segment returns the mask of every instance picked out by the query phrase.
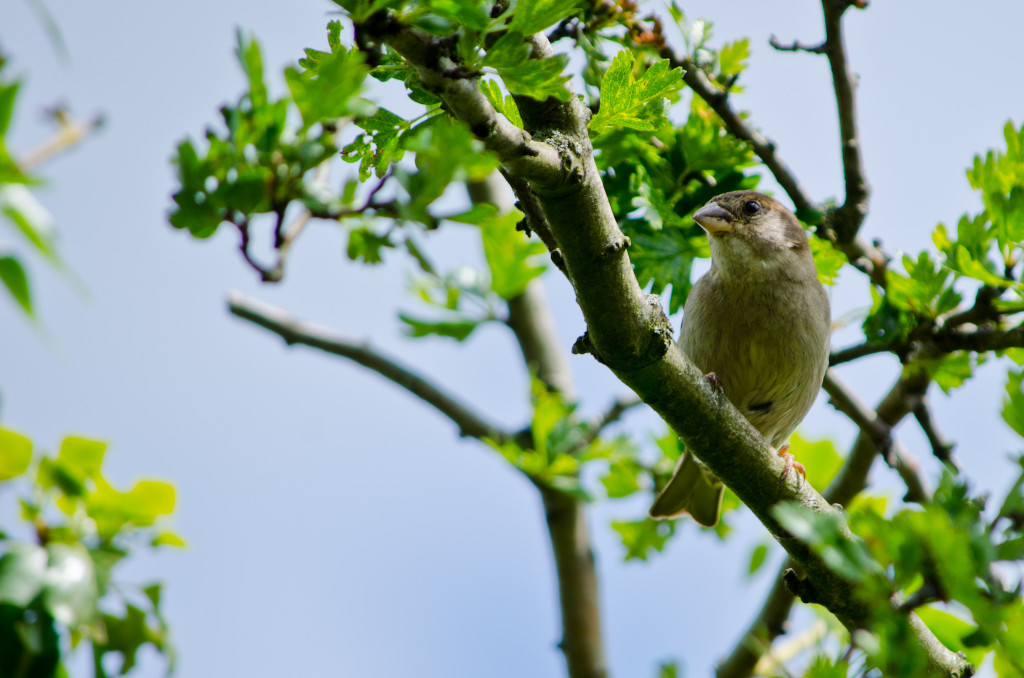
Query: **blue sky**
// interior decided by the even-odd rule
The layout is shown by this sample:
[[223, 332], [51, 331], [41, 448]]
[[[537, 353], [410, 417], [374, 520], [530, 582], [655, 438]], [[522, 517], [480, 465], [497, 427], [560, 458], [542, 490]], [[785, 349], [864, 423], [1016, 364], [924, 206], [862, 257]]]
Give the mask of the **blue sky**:
[[[527, 387], [511, 337], [496, 327], [482, 330], [464, 345], [404, 340], [394, 310], [413, 306], [404, 294], [405, 262], [373, 270], [344, 260], [344, 235], [326, 224], [311, 228], [298, 243], [284, 284], [261, 287], [239, 257], [234, 232], [198, 243], [165, 223], [173, 186], [172, 149], [184, 135], [199, 136], [222, 102], [237, 98], [244, 80], [232, 54], [237, 26], [259, 36], [273, 88], [281, 90], [280, 70], [310, 47], [322, 47], [334, 4], [323, 0], [282, 2], [50, 3], [71, 55], [62, 63], [26, 1], [0, 4], [0, 44], [26, 82], [13, 132], [13, 152], [26, 152], [48, 136], [40, 111], [62, 101], [83, 118], [101, 111], [108, 122], [99, 134], [42, 168], [50, 184], [38, 193], [58, 222], [61, 253], [89, 289], [86, 295], [36, 260], [31, 268], [42, 330], [26, 325], [11, 304], [0, 303], [2, 421], [52, 448], [67, 432], [108, 439], [108, 473], [123, 485], [144, 477], [167, 478], [179, 487], [176, 529], [189, 541], [189, 549], [142, 558], [121, 572], [129, 581], [166, 580], [167, 607], [180, 653], [180, 675], [561, 676], [557, 608], [548, 544], [538, 500], [527, 482], [481, 445], [459, 440], [453, 426], [397, 388], [350, 364], [295, 348], [226, 315], [224, 294], [234, 288], [336, 329], [372, 338], [375, 345], [416, 365], [510, 428], [525, 422]], [[999, 144], [1005, 121], [1024, 122], [1018, 30], [1024, 10], [1015, 3], [963, 4], [946, 0], [920, 5], [877, 2], [846, 20], [852, 67], [860, 76], [860, 119], [865, 161], [874, 196], [863, 232], [895, 252], [927, 246], [934, 225], [980, 208], [962, 173], [974, 154]], [[681, 659], [689, 676], [706, 676], [749, 621], [769, 578], [744, 579], [750, 550], [765, 534], [750, 516], [740, 519], [735, 540], [726, 546], [686, 525], [666, 553], [647, 564], [626, 563], [608, 520], [641, 516], [646, 498], [599, 506], [589, 514], [597, 548], [608, 656], [615, 676], [653, 675], [658, 660]], [[748, 35], [754, 53], [738, 99], [817, 199], [840, 195], [842, 185], [834, 106], [824, 58], [773, 52], [768, 36], [812, 42], [821, 38], [820, 4], [811, 1], [750, 3], [735, 1], [686, 3], [687, 14], [714, 20], [716, 44]], [[935, 407], [972, 481], [998, 493], [1011, 481], [1007, 453], [1020, 446], [997, 418], [1005, 366], [993, 363], [949, 400], [934, 392]], [[572, 357], [583, 412], [596, 412], [623, 391], [602, 367], [586, 357]], [[841, 373], [871, 403], [885, 391], [897, 369], [894, 360], [875, 357]], [[553, 278], [546, 284], [566, 349], [584, 326], [565, 281]], [[810, 435], [832, 435], [844, 448], [853, 437], [852, 427], [820, 402], [803, 426]], [[445, 237], [435, 250], [450, 265], [480, 260], [467, 229]], [[833, 295], [834, 317], [867, 304], [862, 281], [850, 275]], [[899, 435], [935, 474], [924, 439], [909, 422]], [[873, 477], [897, 497], [900, 489], [887, 468], [876, 466]], [[651, 416], [637, 412], [626, 424], [660, 430]], [[161, 675], [161, 666], [147, 655], [138, 675]], [[10, 497], [0, 497], [0, 512], [14, 511]], [[833, 343], [846, 347], [854, 336], [840, 333]]]

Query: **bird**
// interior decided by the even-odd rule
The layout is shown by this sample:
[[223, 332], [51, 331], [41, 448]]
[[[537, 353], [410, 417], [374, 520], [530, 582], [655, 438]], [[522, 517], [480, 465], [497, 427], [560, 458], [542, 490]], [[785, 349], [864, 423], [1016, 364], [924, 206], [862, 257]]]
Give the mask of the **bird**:
[[[707, 232], [712, 266], [694, 285], [685, 301], [679, 348], [708, 378], [788, 462], [782, 478], [794, 467], [803, 473], [803, 469], [788, 452], [787, 439], [809, 411], [821, 387], [828, 362], [831, 326], [829, 296], [819, 281], [806, 230], [786, 207], [771, 197], [753, 190], [727, 192], [710, 200], [693, 214], [693, 220]], [[712, 527], [719, 521], [724, 486], [688, 449], [683, 452], [669, 481], [657, 496], [648, 513], [653, 519], [666, 519], [688, 514], [701, 526]]]

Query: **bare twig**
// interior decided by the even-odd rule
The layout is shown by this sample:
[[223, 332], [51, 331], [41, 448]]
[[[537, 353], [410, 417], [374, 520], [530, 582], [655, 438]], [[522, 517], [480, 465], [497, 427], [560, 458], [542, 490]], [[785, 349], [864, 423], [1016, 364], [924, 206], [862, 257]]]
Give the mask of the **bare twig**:
[[590, 422], [587, 432], [583, 437], [578, 447], [583, 448], [590, 444], [602, 433], [605, 428], [618, 421], [626, 412], [643, 403], [640, 399], [634, 395], [618, 397], [607, 410]]
[[843, 14], [852, 4], [847, 0], [822, 0], [825, 28], [825, 39], [823, 47], [830, 66], [838, 111], [842, 157], [845, 183], [845, 201], [835, 212], [834, 225], [839, 243], [848, 243], [854, 240], [867, 213], [868, 208], [869, 190], [864, 171], [860, 141], [858, 136], [855, 91], [855, 78], [849, 69], [847, 52], [841, 24]]
[[816, 45], [807, 45], [795, 40], [790, 44], [786, 45], [780, 42], [774, 34], [769, 39], [769, 44], [778, 51], [791, 52], [804, 52], [816, 54], [822, 54], [826, 52], [826, 47], [825, 43], [820, 43]]
[[874, 454], [878, 454], [895, 470], [899, 473], [907, 487], [907, 493], [903, 500], [925, 504], [931, 500], [932, 490], [928, 481], [921, 473], [919, 462], [901, 443], [892, 437], [892, 426], [880, 418], [876, 412], [862, 403], [833, 370], [828, 370], [825, 377], [823, 387], [830, 397], [831, 404], [838, 410], [844, 413], [858, 426], [862, 435], [869, 438], [875, 449]]
[[24, 154], [18, 161], [19, 168], [26, 171], [40, 164], [48, 159], [73, 147], [102, 127], [104, 121], [102, 116], [96, 116], [84, 122], [73, 119], [68, 111], [61, 106], [52, 112], [52, 116], [59, 127], [52, 137], [34, 149]]
[[228, 297], [228, 308], [232, 314], [277, 334], [289, 345], [304, 345], [351, 360], [375, 372], [408, 391], [439, 411], [457, 425], [461, 436], [480, 439], [487, 438], [500, 442], [510, 439], [512, 435], [490, 422], [425, 378], [372, 348], [366, 341], [344, 335], [311, 323], [299, 321], [286, 311], [236, 292], [231, 292]]
[[958, 461], [953, 454], [954, 444], [945, 437], [938, 429], [931, 415], [926, 397], [922, 396], [913, 410], [914, 416], [928, 440], [935, 457], [941, 461], [959, 470], [960, 466]]

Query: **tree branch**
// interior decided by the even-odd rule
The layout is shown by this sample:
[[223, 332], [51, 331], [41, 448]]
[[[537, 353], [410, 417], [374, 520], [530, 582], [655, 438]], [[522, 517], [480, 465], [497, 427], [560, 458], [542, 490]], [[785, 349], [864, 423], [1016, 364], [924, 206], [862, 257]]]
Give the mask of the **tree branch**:
[[232, 314], [279, 335], [287, 345], [304, 345], [351, 360], [375, 372], [416, 396], [439, 411], [458, 426], [460, 436], [480, 439], [488, 438], [500, 443], [511, 438], [511, 434], [491, 423], [423, 377], [373, 349], [365, 341], [343, 335], [313, 324], [299, 321], [286, 311], [236, 292], [230, 292], [228, 298], [228, 308]]
[[[831, 368], [826, 374], [824, 387], [836, 407], [848, 415], [859, 427], [860, 431], [843, 466], [824, 493], [829, 502], [846, 505], [867, 486], [867, 473], [876, 456], [884, 450], [894, 448], [891, 431], [921, 397], [929, 382], [902, 375], [875, 411], [871, 411], [852, 395]], [[760, 611], [731, 652], [718, 666], [717, 678], [746, 678], [751, 676], [757, 662], [771, 646], [774, 639], [783, 633], [795, 596], [785, 587], [784, 574], [795, 565], [792, 558], [786, 558]], [[908, 487], [907, 500], [913, 495], [930, 501], [931, 493], [926, 480], [916, 470], [916, 463], [905, 460], [896, 466]]]
[[[535, 481], [541, 496], [553, 550], [562, 624], [562, 639], [560, 646], [564, 654], [570, 678], [605, 678], [607, 671], [604, 650], [596, 567], [586, 521], [585, 504], [580, 499]], [[568, 400], [575, 399], [572, 376], [564, 348], [560, 345], [541, 282], [534, 278], [521, 294], [509, 300], [507, 324], [516, 336], [527, 369], [545, 384]], [[504, 213], [511, 209], [495, 173], [485, 181], [466, 185], [474, 203], [491, 203]]]
[[852, 4], [847, 0], [822, 0], [825, 28], [824, 50], [830, 65], [838, 112], [845, 186], [845, 197], [843, 205], [836, 210], [834, 225], [840, 243], [853, 242], [868, 211], [869, 188], [865, 177], [860, 142], [858, 136], [854, 77], [849, 68], [841, 22], [843, 14]]
[[921, 473], [919, 462], [900, 442], [894, 439], [892, 426], [883, 421], [876, 413], [860, 401], [833, 370], [828, 370], [825, 377], [823, 387], [830, 397], [830, 402], [836, 409], [845, 414], [857, 425], [863, 435], [869, 438], [874, 448], [873, 454], [878, 454], [899, 474], [908, 488], [904, 500], [923, 504], [930, 502], [932, 494], [928, 481]]
[[922, 396], [913, 411], [914, 416], [928, 440], [935, 457], [944, 463], [951, 465], [954, 469], [959, 469], [960, 465], [953, 453], [955, 444], [947, 439], [937, 428], [931, 416], [926, 397]]

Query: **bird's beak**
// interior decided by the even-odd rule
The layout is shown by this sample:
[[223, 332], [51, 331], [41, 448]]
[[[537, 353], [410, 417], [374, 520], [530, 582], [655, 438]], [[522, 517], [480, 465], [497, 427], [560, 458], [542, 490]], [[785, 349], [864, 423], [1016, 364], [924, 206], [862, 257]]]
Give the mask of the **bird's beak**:
[[729, 232], [733, 230], [733, 216], [726, 210], [716, 203], [709, 203], [698, 210], [694, 213], [693, 218], [708, 234], [714, 234], [720, 232]]

